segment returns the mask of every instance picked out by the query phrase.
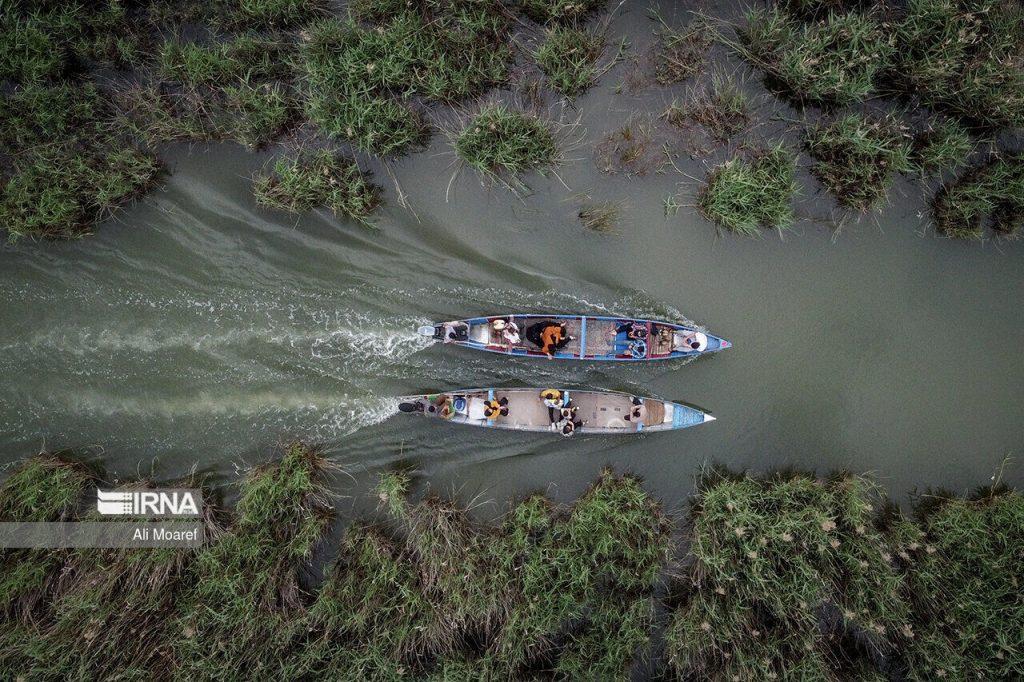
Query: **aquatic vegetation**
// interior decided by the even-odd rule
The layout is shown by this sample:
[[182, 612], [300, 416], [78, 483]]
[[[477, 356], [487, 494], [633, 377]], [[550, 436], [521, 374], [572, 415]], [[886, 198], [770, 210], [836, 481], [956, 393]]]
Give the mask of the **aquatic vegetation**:
[[794, 156], [781, 143], [774, 147], [754, 153], [748, 158], [736, 156], [712, 171], [698, 196], [698, 207], [707, 219], [731, 231], [750, 236], [760, 234], [761, 229], [785, 229], [791, 226], [794, 220], [792, 201], [797, 191]]
[[924, 175], [931, 175], [955, 168], [963, 163], [973, 150], [974, 146], [969, 133], [961, 124], [951, 119], [929, 120], [926, 129], [915, 134], [910, 158], [913, 165]]
[[571, 22], [582, 18], [588, 14], [595, 11], [605, 5], [606, 0], [522, 0], [521, 6], [524, 13], [532, 19], [541, 23], [554, 22]]
[[880, 498], [873, 486], [862, 478], [844, 475], [822, 480], [803, 475], [757, 478], [709, 472], [700, 482], [691, 512], [693, 562], [676, 587], [678, 606], [673, 612], [666, 638], [669, 663], [679, 680], [694, 676], [706, 678], [843, 678], [842, 669], [851, 652], [841, 652], [842, 642], [856, 635], [860, 648], [891, 654], [897, 633], [910, 622], [910, 605], [903, 596], [903, 582], [895, 561], [896, 549], [874, 523]]
[[168, 41], [160, 48], [158, 68], [165, 79], [192, 86], [205, 85], [216, 85], [223, 86], [242, 79], [262, 79], [281, 76], [286, 67], [281, 46], [275, 42], [242, 35], [228, 41], [206, 45], [190, 42]]
[[829, 12], [825, 17], [802, 24], [779, 7], [753, 10], [747, 14], [747, 25], [741, 30], [742, 52], [749, 61], [769, 75], [771, 84], [796, 101], [804, 103], [845, 105], [861, 101], [875, 91], [876, 80], [890, 64], [895, 48], [895, 39], [881, 24], [870, 16], [855, 12], [840, 14]]
[[188, 587], [176, 600], [175, 636], [171, 643], [178, 676], [211, 679], [239, 676], [262, 677], [279, 670], [281, 656], [301, 625], [305, 594], [299, 583], [299, 574], [326, 533], [332, 513], [324, 483], [325, 461], [313, 450], [297, 443], [288, 447], [281, 461], [255, 470], [243, 484], [234, 519], [225, 533], [197, 553], [187, 570]]
[[912, 604], [910, 626], [902, 632], [908, 677], [913, 680], [954, 679], [971, 676], [982, 679], [1010, 679], [1024, 675], [1024, 601], [1021, 597], [1022, 565], [1024, 542], [1024, 505], [1019, 494], [1003, 490], [987, 491], [971, 499], [923, 497], [917, 505], [918, 523], [903, 519], [893, 524], [890, 533], [896, 543], [894, 557], [902, 569]]
[[94, 87], [66, 85], [49, 86], [26, 85], [9, 98], [0, 107], [5, 116], [0, 128], [0, 145], [13, 161], [0, 191], [0, 222], [12, 238], [71, 238], [86, 234], [93, 223], [116, 207], [141, 194], [152, 185], [161, 167], [154, 156], [129, 144], [123, 121], [112, 112], [109, 104]]
[[231, 120], [229, 136], [250, 147], [259, 148], [273, 141], [289, 126], [295, 115], [290, 94], [281, 83], [268, 83], [257, 85], [244, 81], [238, 85], [226, 87], [224, 91]]
[[713, 43], [715, 34], [709, 22], [703, 16], [698, 16], [682, 29], [670, 27], [657, 13], [653, 16], [661, 23], [657, 33], [657, 39], [652, 57], [655, 69], [655, 79], [658, 84], [667, 86], [682, 82], [703, 71], [707, 53]]
[[273, 208], [295, 212], [304, 212], [323, 206], [335, 213], [358, 220], [364, 220], [381, 202], [381, 188], [370, 182], [368, 174], [361, 171], [355, 161], [337, 155], [327, 150], [323, 150], [278, 160], [275, 164], [271, 175], [260, 174], [255, 177], [253, 189], [257, 202]]
[[[409, 476], [399, 471], [384, 473], [377, 489], [381, 514], [349, 524], [319, 589], [308, 588], [313, 556], [331, 521], [325, 461], [309, 448], [295, 443], [277, 461], [254, 470], [242, 483], [233, 514], [207, 504], [207, 542], [201, 549], [8, 551], [1, 556], [0, 667], [26, 679], [158, 678], [419, 679], [522, 679], [543, 673], [566, 679], [628, 679], [643, 652], [663, 651], [666, 676], [678, 678], [877, 679], [894, 674], [916, 680], [973, 676], [1007, 680], [1024, 672], [1024, 603], [1020, 600], [1021, 549], [1024, 545], [1024, 498], [1000, 486], [963, 499], [926, 494], [917, 500], [914, 517], [902, 515], [865, 477], [843, 474], [824, 479], [805, 474], [737, 475], [711, 470], [701, 477], [685, 523], [687, 543], [673, 547], [671, 519], [635, 478], [605, 471], [573, 504], [559, 505], [537, 493], [515, 503], [495, 522], [476, 521], [460, 503], [433, 495], [413, 500]], [[0, 520], [89, 519], [77, 511], [90, 477], [84, 469], [45, 454], [27, 462], [0, 485]], [[663, 617], [655, 609], [655, 586], [672, 575]]]
[[365, 28], [356, 22], [326, 19], [311, 26], [301, 53], [309, 86], [308, 116], [331, 135], [351, 141], [362, 150], [380, 155], [400, 154], [427, 139], [426, 125], [407, 102], [416, 97], [449, 102], [478, 94], [504, 80], [511, 54], [505, 42], [507, 27], [497, 2], [477, 3], [430, 3], [424, 8], [426, 15], [404, 5], [393, 8], [360, 3], [353, 10], [354, 16], [375, 22], [374, 28]]
[[600, 171], [611, 174], [622, 173], [628, 176], [640, 176], [657, 169], [663, 164], [664, 157], [662, 148], [655, 144], [653, 123], [650, 117], [633, 114], [623, 125], [604, 136], [594, 149], [594, 158]]
[[605, 202], [591, 203], [587, 202], [578, 211], [577, 217], [585, 227], [593, 231], [606, 234], [614, 232], [621, 213], [621, 206], [615, 202]]
[[810, 155], [817, 160], [811, 171], [843, 206], [862, 211], [870, 209], [885, 196], [894, 173], [905, 173], [912, 169], [910, 158], [910, 137], [905, 127], [892, 117], [882, 118], [851, 114], [829, 123], [820, 124], [808, 130], [804, 138], [804, 145]]
[[692, 124], [700, 125], [717, 142], [724, 143], [747, 128], [750, 121], [752, 105], [749, 96], [741, 90], [739, 85], [733, 77], [715, 74], [709, 87], [691, 92], [683, 101], [675, 100], [662, 115], [665, 120], [678, 127], [687, 127]]
[[938, 230], [950, 237], [964, 239], [981, 239], [984, 233], [983, 221], [987, 215], [992, 229], [1003, 236], [1017, 236], [1024, 225], [1024, 159], [1019, 155], [1009, 155], [991, 159], [987, 162], [965, 172], [958, 178], [944, 185], [932, 200], [932, 218]]
[[1024, 39], [1024, 10], [1018, 4], [987, 0], [910, 0], [894, 31], [898, 48], [895, 53], [891, 72], [893, 81], [908, 94], [918, 98], [925, 104], [984, 127], [1018, 127], [1024, 125], [1024, 62], [1021, 58], [1021, 46]]
[[604, 49], [605, 43], [605, 34], [594, 29], [563, 26], [556, 26], [547, 30], [544, 40], [534, 55], [536, 62], [546, 76], [551, 87], [562, 94], [571, 97], [586, 91], [593, 85], [598, 73], [597, 63]]
[[264, 28], [286, 28], [298, 25], [326, 12], [328, 3], [324, 0], [237, 0], [237, 18], [239, 22], [249, 26]]
[[530, 170], [543, 170], [557, 164], [560, 156], [552, 124], [530, 113], [513, 109], [501, 103], [490, 103], [483, 106], [466, 124], [453, 140], [454, 149], [460, 160], [488, 177], [497, 178], [515, 178]]

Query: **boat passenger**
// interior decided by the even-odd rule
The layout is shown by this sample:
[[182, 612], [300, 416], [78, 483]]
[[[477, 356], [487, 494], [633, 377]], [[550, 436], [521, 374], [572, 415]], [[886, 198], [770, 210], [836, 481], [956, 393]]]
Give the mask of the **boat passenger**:
[[541, 391], [540, 396], [545, 406], [552, 408], [560, 408], [563, 403], [563, 395], [561, 391], [557, 389], [552, 389], [548, 388]]
[[561, 427], [560, 432], [563, 437], [571, 437], [586, 423], [582, 421], [575, 421], [565, 420]]
[[507, 320], [499, 318], [492, 321], [491, 326], [494, 331], [500, 334], [500, 337], [506, 345], [512, 346], [520, 344], [520, 337], [518, 325], [510, 318]]
[[530, 326], [527, 330], [527, 339], [542, 350], [549, 358], [554, 357], [554, 353], [567, 345], [575, 338], [569, 335], [566, 326], [552, 321], [542, 321]]
[[468, 324], [461, 322], [448, 322], [443, 324], [444, 332], [443, 341], [446, 343], [465, 341], [469, 339], [469, 328]]
[[701, 352], [707, 348], [707, 335], [701, 332], [694, 331], [683, 336], [681, 347], [681, 350], [686, 351]]
[[508, 401], [508, 397], [503, 397], [499, 400], [492, 399], [485, 401], [485, 405], [484, 416], [489, 419], [501, 416], [506, 416], [509, 414]]
[[616, 333], [626, 333], [627, 338], [633, 340], [646, 340], [648, 336], [647, 324], [635, 322], [627, 322], [619, 325], [616, 329]]
[[631, 408], [629, 413], [623, 418], [627, 421], [640, 421], [643, 415], [643, 403], [639, 398], [633, 397], [631, 401]]

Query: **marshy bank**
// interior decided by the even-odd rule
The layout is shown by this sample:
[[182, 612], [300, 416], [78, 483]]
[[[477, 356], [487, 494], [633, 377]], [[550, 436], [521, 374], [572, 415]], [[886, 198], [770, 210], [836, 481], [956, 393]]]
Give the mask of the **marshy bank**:
[[[478, 0], [395, 2], [190, 2], [110, 0], [86, 5], [12, 2], [0, 25], [0, 85], [5, 93], [0, 130], [0, 218], [10, 237], [61, 238], [83, 236], [112, 211], [160, 184], [164, 143], [230, 141], [274, 154], [253, 188], [263, 207], [302, 213], [321, 206], [366, 224], [382, 200], [368, 168], [385, 169], [399, 204], [409, 206], [390, 165], [425, 149], [436, 132], [447, 133], [449, 155], [499, 185], [522, 192], [562, 180], [553, 170], [565, 159], [636, 177], [679, 169], [686, 157], [704, 162], [706, 174], [683, 183], [693, 204], [669, 199], [728, 231], [757, 235], [764, 228], [787, 230], [798, 220], [836, 225], [883, 209], [896, 177], [932, 198], [929, 221], [942, 235], [971, 239], [1017, 236], [1024, 212], [1020, 135], [1024, 120], [1024, 9], [1003, 0], [935, 0], [766, 4], [740, 14], [722, 8], [670, 17], [654, 2], [646, 36], [612, 34], [610, 21], [627, 7], [600, 2]], [[599, 79], [620, 78], [613, 105], [630, 111], [626, 123], [596, 144], [593, 159], [573, 157], [582, 137], [573, 108], [591, 106], [582, 97]], [[817, 186], [832, 195], [838, 218], [814, 208]], [[666, 111], [634, 96], [655, 89], [673, 101]], [[811, 177], [790, 177], [803, 149]], [[762, 163], [768, 149], [781, 163]]]
[[[336, 519], [327, 485], [332, 467], [312, 449], [295, 444], [278, 460], [255, 469], [241, 482], [233, 509], [213, 508], [207, 516], [208, 544], [199, 550], [131, 550], [7, 551], [2, 554], [0, 664], [20, 680], [110, 677], [160, 679], [265, 679], [268, 675], [319, 679], [480, 679], [492, 676], [568, 679], [811, 677], [817, 679], [1004, 679], [1024, 675], [1024, 497], [998, 483], [963, 497], [935, 491], [916, 496], [910, 515], [891, 505], [867, 477], [845, 474], [823, 477], [790, 473], [756, 476], [706, 471], [684, 515], [667, 513], [636, 478], [607, 470], [571, 504], [557, 504], [538, 494], [516, 501], [496, 520], [481, 523], [463, 504], [434, 495], [414, 496], [408, 475], [396, 470], [380, 476], [377, 515], [348, 520], [321, 581], [322, 547]], [[97, 477], [88, 469], [56, 456], [29, 458], [0, 485], [0, 521], [81, 519]]]

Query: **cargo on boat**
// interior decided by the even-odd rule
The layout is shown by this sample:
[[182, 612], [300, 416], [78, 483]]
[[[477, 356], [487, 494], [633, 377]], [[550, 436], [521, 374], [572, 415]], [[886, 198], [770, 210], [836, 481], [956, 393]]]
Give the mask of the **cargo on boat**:
[[552, 388], [480, 388], [400, 398], [399, 410], [457, 423], [510, 430], [559, 433], [565, 436], [578, 434], [623, 434], [686, 428], [715, 420], [712, 416], [698, 409], [677, 403], [610, 391], [556, 389]]
[[600, 361], [644, 361], [689, 357], [718, 351], [731, 346], [730, 342], [689, 326], [661, 321], [606, 316], [514, 314], [502, 316], [480, 317], [445, 322], [421, 327], [420, 333], [444, 342], [507, 355]]

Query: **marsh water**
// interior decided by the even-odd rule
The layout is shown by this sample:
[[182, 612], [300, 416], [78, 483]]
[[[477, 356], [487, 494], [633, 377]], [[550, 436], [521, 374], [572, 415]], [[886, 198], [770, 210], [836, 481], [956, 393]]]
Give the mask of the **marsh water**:
[[[706, 164], [680, 153], [673, 166], [639, 177], [600, 174], [591, 158], [594, 144], [638, 109], [657, 110], [686, 88], [615, 93], [629, 64], [616, 67], [564, 117], [581, 117], [560, 178], [528, 176], [530, 191], [519, 197], [463, 171], [455, 177], [450, 145], [438, 134], [428, 149], [385, 166], [363, 160], [386, 190], [386, 205], [370, 228], [320, 212], [297, 217], [258, 208], [250, 191], [250, 176], [271, 157], [231, 145], [173, 146], [162, 152], [171, 172], [161, 188], [99, 227], [95, 236], [65, 244], [18, 243], [0, 250], [0, 462], [10, 462], [41, 449], [77, 448], [101, 460], [113, 476], [176, 477], [196, 467], [231, 479], [236, 470], [269, 457], [280, 443], [296, 437], [320, 442], [346, 473], [335, 480], [337, 492], [362, 505], [377, 471], [404, 466], [424, 485], [495, 503], [538, 488], [562, 499], [573, 497], [607, 464], [643, 475], [650, 490], [675, 507], [685, 499], [701, 466], [713, 463], [758, 470], [786, 466], [873, 472], [898, 497], [917, 486], [967, 487], [985, 483], [1009, 454], [1004, 479], [1021, 482], [1024, 456], [1024, 243], [958, 243], [937, 236], [926, 226], [927, 197], [916, 183], [899, 180], [883, 213], [844, 225], [838, 234], [820, 221], [803, 220], [789, 233], [751, 239], [719, 234], [689, 206], [665, 213], [665, 198], [691, 202]], [[506, 358], [433, 344], [415, 331], [429, 321], [504, 311], [580, 311], [690, 320], [734, 342], [734, 349], [686, 364], [601, 365]], [[690, 430], [630, 437], [557, 438], [450, 425], [397, 414], [395, 395], [485, 385], [560, 385], [616, 389], [689, 402], [714, 413], [718, 421]], [[588, 233], [575, 217], [583, 194], [622, 204], [616, 235]], [[640, 11], [621, 13], [612, 34], [650, 35], [651, 21]], [[827, 216], [830, 201], [806, 181], [799, 211]], [[407, 197], [402, 207], [395, 181]]]

